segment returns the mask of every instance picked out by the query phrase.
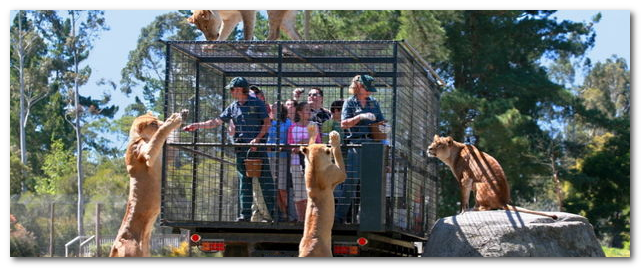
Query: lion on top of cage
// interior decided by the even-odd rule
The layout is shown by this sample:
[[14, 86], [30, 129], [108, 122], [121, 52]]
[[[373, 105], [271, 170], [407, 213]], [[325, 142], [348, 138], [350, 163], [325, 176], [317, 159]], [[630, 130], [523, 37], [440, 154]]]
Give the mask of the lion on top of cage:
[[461, 202], [460, 213], [464, 213], [468, 209], [469, 197], [472, 190], [475, 192], [475, 205], [474, 210], [483, 211], [495, 209], [511, 210], [526, 213], [550, 217], [557, 220], [557, 215], [544, 213], [510, 205], [511, 200], [508, 182], [499, 162], [490, 155], [479, 150], [474, 145], [468, 145], [454, 141], [451, 137], [440, 137], [434, 134], [433, 141], [429, 146], [427, 150], [428, 156], [437, 158], [444, 162], [450, 168], [458, 183], [461, 193]]
[[[330, 132], [329, 136], [331, 148], [327, 148], [325, 144], [314, 144], [317, 131], [316, 125], [309, 124], [308, 128], [310, 140], [308, 146], [301, 146], [300, 150], [305, 157], [305, 182], [308, 196], [305, 216], [303, 236], [299, 245], [299, 257], [332, 257], [331, 244], [331, 232], [334, 221], [335, 207], [333, 191], [336, 186], [346, 180], [346, 172], [340, 145], [340, 135], [335, 131]], [[331, 156], [333, 155], [335, 163], [332, 163]]]
[[160, 211], [161, 165], [162, 149], [165, 142], [174, 129], [181, 127], [182, 119], [187, 117], [188, 110], [184, 110], [179, 113], [173, 113], [164, 123], [150, 113], [138, 117], [133, 121], [129, 136], [129, 141], [125, 156], [125, 161], [130, 178], [129, 195], [127, 202], [125, 214], [120, 228], [110, 252], [110, 257], [150, 257], [150, 238], [153, 226]]
[[[244, 40], [252, 40], [255, 22], [256, 10], [194, 10], [192, 16], [186, 19], [188, 22], [196, 25], [198, 29], [202, 31], [208, 41], [225, 41], [239, 22], [243, 21]], [[297, 10], [267, 10], [268, 17], [269, 31], [267, 40], [275, 40], [279, 38], [281, 29], [291, 40], [301, 40], [300, 34], [295, 29]]]

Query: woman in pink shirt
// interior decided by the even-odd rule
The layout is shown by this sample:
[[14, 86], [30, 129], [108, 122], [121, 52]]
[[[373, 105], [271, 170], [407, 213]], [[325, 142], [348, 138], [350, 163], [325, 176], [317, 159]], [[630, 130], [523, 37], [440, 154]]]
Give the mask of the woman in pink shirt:
[[[292, 149], [290, 172], [291, 170], [294, 195], [294, 200], [297, 216], [297, 221], [302, 222], [304, 221], [307, 199], [303, 168], [304, 164], [304, 159], [300, 152], [298, 146]], [[288, 144], [307, 144], [309, 141], [309, 134], [307, 128], [311, 111], [310, 106], [307, 102], [301, 102], [296, 105], [296, 112], [294, 121], [288, 130]], [[316, 143], [321, 143], [320, 132], [317, 129]], [[316, 127], [316, 124], [312, 124]]]

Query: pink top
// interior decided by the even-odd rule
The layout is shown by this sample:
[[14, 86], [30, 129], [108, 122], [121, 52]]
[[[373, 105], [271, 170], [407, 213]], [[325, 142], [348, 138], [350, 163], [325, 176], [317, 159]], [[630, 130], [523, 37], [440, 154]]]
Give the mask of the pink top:
[[[302, 126], [297, 122], [293, 122], [288, 131], [288, 137], [287, 144], [305, 144], [309, 142], [309, 134], [306, 126]], [[296, 165], [300, 164], [299, 154], [292, 154], [291, 159], [291, 164]], [[321, 143], [321, 139], [320, 135], [316, 135], [316, 143]]]

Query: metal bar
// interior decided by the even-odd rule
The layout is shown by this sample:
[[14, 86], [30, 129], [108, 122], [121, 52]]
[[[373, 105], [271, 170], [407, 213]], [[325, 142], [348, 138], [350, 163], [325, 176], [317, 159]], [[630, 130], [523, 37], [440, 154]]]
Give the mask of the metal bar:
[[[195, 220], [196, 206], [197, 177], [198, 173], [197, 167], [198, 165], [198, 158], [193, 156], [192, 161], [192, 187], [191, 192], [192, 190], [191, 201], [191, 210], [190, 212], [191, 216], [191, 220]], [[195, 101], [194, 99], [196, 109], [195, 114], [195, 118], [199, 120], [200, 102], [200, 75], [201, 77], [200, 68], [200, 62], [195, 60], [196, 75], [195, 80], [196, 78], [195, 85]], [[195, 144], [198, 140], [198, 131], [193, 131], [193, 138]], [[195, 152], [197, 148], [195, 145], [194, 150]]]
[[[392, 58], [379, 58], [359, 57], [351, 50], [343, 45], [339, 46], [351, 55], [352, 55], [352, 59], [357, 63], [364, 67], [369, 71], [370, 75], [374, 74], [376, 73], [374, 69], [370, 68], [366, 63], [394, 63], [396, 59]], [[376, 62], [371, 61], [371, 60], [375, 60], [373, 59], [385, 60], [385, 62], [376, 61]], [[392, 86], [386, 83], [385, 84], [388, 88]], [[344, 61], [347, 62], [349, 61]]]
[[414, 48], [407, 43], [403, 42], [402, 41], [402, 45], [408, 52], [408, 53], [412, 54], [411, 56], [416, 59], [422, 64], [426, 71], [430, 73], [438, 81], [437, 85], [441, 86], [445, 86], [446, 84], [444, 80], [433, 70], [430, 64], [426, 62]]
[[[86, 237], [87, 236], [78, 236], [76, 237], [67, 243], [65, 245], [65, 257], [68, 257], [68, 250], [69, 246], [76, 242], [77, 241]], [[78, 252], [78, 255], [80, 255], [80, 252]]]
[[[363, 73], [358, 71], [340, 72], [327, 72], [324, 74], [320, 74], [320, 76], [318, 72], [286, 72], [288, 71], [282, 72], [282, 77], [296, 77], [311, 78], [326, 77], [330, 78], [341, 77], [350, 77], [350, 78]], [[275, 77], [278, 75], [273, 70], [269, 72], [253, 71], [230, 71], [226, 72], [226, 75], [231, 76], [254, 77]], [[374, 73], [369, 73], [375, 77], [394, 77], [395, 72], [378, 72]], [[295, 87], [297, 84], [289, 79], [284, 79], [287, 83]]]
[[[233, 147], [231, 148], [240, 147], [253, 147], [262, 148], [269, 147], [273, 148], [275, 144], [261, 143], [255, 143], [250, 145], [245, 143], [239, 144], [207, 143], [198, 143], [176, 142], [171, 143], [167, 143], [167, 145], [172, 146], [182, 147], [187, 146], [210, 147]], [[307, 146], [310, 144], [283, 144], [282, 147], [293, 148], [303, 146]], [[345, 144], [344, 146], [351, 148], [359, 148], [363, 145], [359, 144]]]
[[[220, 162], [219, 167], [219, 186], [218, 195], [219, 199], [218, 216], [219, 221], [222, 221], [223, 202], [224, 186], [224, 172], [225, 168], [224, 163], [230, 163], [223, 159], [224, 155], [224, 150], [220, 150], [219, 155]], [[220, 130], [221, 140], [222, 144], [226, 145], [225, 124], [223, 124]], [[226, 95], [224, 90], [223, 90], [221, 107], [225, 107]], [[221, 78], [221, 84], [225, 84], [226, 77], [224, 74]], [[235, 164], [232, 165], [235, 166]]]
[[[298, 54], [290, 47], [288, 47], [288, 50], [295, 56], [299, 59], [301, 63], [306, 63], [310, 65], [320, 72], [323, 76], [326, 72], [315, 64], [314, 60], [318, 59], [316, 58], [311, 58], [313, 57], [305, 58], [303, 57]], [[283, 61], [282, 56], [279, 55], [280, 60], [279, 65], [279, 75], [282, 75], [282, 70], [281, 66]], [[336, 85], [340, 86], [341, 84], [337, 81], [334, 79], [332, 79]], [[279, 45], [280, 49], [280, 53], [282, 54], [282, 45]]]
[[[396, 133], [397, 117], [398, 111], [396, 103], [397, 103], [397, 82], [396, 75], [393, 76], [392, 95], [392, 131], [391, 150], [390, 154], [391, 156], [391, 172], [390, 181], [392, 206], [395, 211], [396, 207], [395, 188], [396, 168], [396, 146], [397, 148], [396, 139]], [[397, 45], [394, 45], [393, 51], [394, 51], [395, 60], [397, 55]], [[395, 74], [397, 70], [397, 63], [393, 63], [393, 70]], [[390, 220], [391, 224], [393, 225], [395, 215], [392, 212], [392, 217]]]
[[251, 45], [252, 44], [294, 44], [391, 44], [396, 43], [399, 41], [389, 40], [323, 40], [258, 40], [245, 40], [223, 41], [186, 41], [160, 40], [163, 42], [169, 44], [174, 44], [178, 45], [183, 44], [247, 44]]
[[[168, 99], [167, 97], [169, 93], [169, 83], [170, 79], [169, 79], [171, 71], [171, 57], [172, 57], [170, 44], [165, 42], [166, 46], [166, 54], [165, 86], [164, 90], [165, 94], [165, 101], [163, 109], [164, 118], [167, 118]], [[160, 218], [163, 219], [165, 218], [165, 209], [164, 205], [166, 201], [165, 199], [166, 193], [167, 180], [166, 159], [166, 149], [163, 145], [163, 152], [161, 174], [161, 209]]]
[[[282, 59], [282, 63], [301, 63], [318, 64], [329, 63], [352, 64], [361, 64], [374, 73], [374, 70], [368, 67], [365, 63], [379, 64], [383, 64], [387, 63], [390, 64], [394, 62], [394, 59], [390, 57], [363, 57], [359, 58], [343, 57], [303, 57], [290, 50], [290, 53], [296, 57], [286, 57]], [[208, 56], [200, 57], [201, 61], [207, 63], [279, 63], [279, 57], [253, 57], [247, 54], [243, 54], [239, 57], [226, 56], [218, 57]], [[245, 53], [241, 51], [237, 51], [240, 53]]]

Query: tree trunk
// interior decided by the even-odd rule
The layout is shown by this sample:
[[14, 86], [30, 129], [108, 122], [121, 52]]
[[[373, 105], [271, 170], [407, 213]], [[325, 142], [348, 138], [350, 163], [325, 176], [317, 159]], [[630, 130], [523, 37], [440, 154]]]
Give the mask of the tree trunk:
[[[82, 158], [82, 138], [81, 133], [80, 110], [78, 82], [78, 68], [76, 38], [76, 28], [75, 13], [71, 12], [73, 29], [72, 34], [73, 41], [74, 73], [74, 95], [75, 117], [75, 127], [77, 142], [77, 181], [78, 193], [77, 214], [78, 236], [84, 236], [83, 223], [84, 202], [83, 195], [83, 181]], [[84, 241], [80, 238], [79, 245]]]
[[[18, 27], [19, 29], [18, 34], [18, 38], [19, 68], [20, 90], [20, 124], [19, 128], [20, 134], [20, 154], [21, 163], [26, 166], [27, 157], [26, 154], [26, 144], [25, 123], [26, 119], [25, 112], [25, 102], [24, 79], [24, 47], [22, 37], [22, 29], [21, 24], [22, 18], [21, 16], [23, 11], [19, 11], [18, 16]], [[22, 192], [26, 192], [26, 188], [25, 181], [26, 177], [24, 173], [21, 183], [21, 188]]]
[[556, 169], [555, 164], [555, 160], [554, 156], [550, 156], [552, 171], [553, 175], [553, 179], [555, 184], [555, 188], [557, 196], [558, 202], [558, 211], [563, 211], [563, 195], [560, 182], [558, 178], [558, 172]]

